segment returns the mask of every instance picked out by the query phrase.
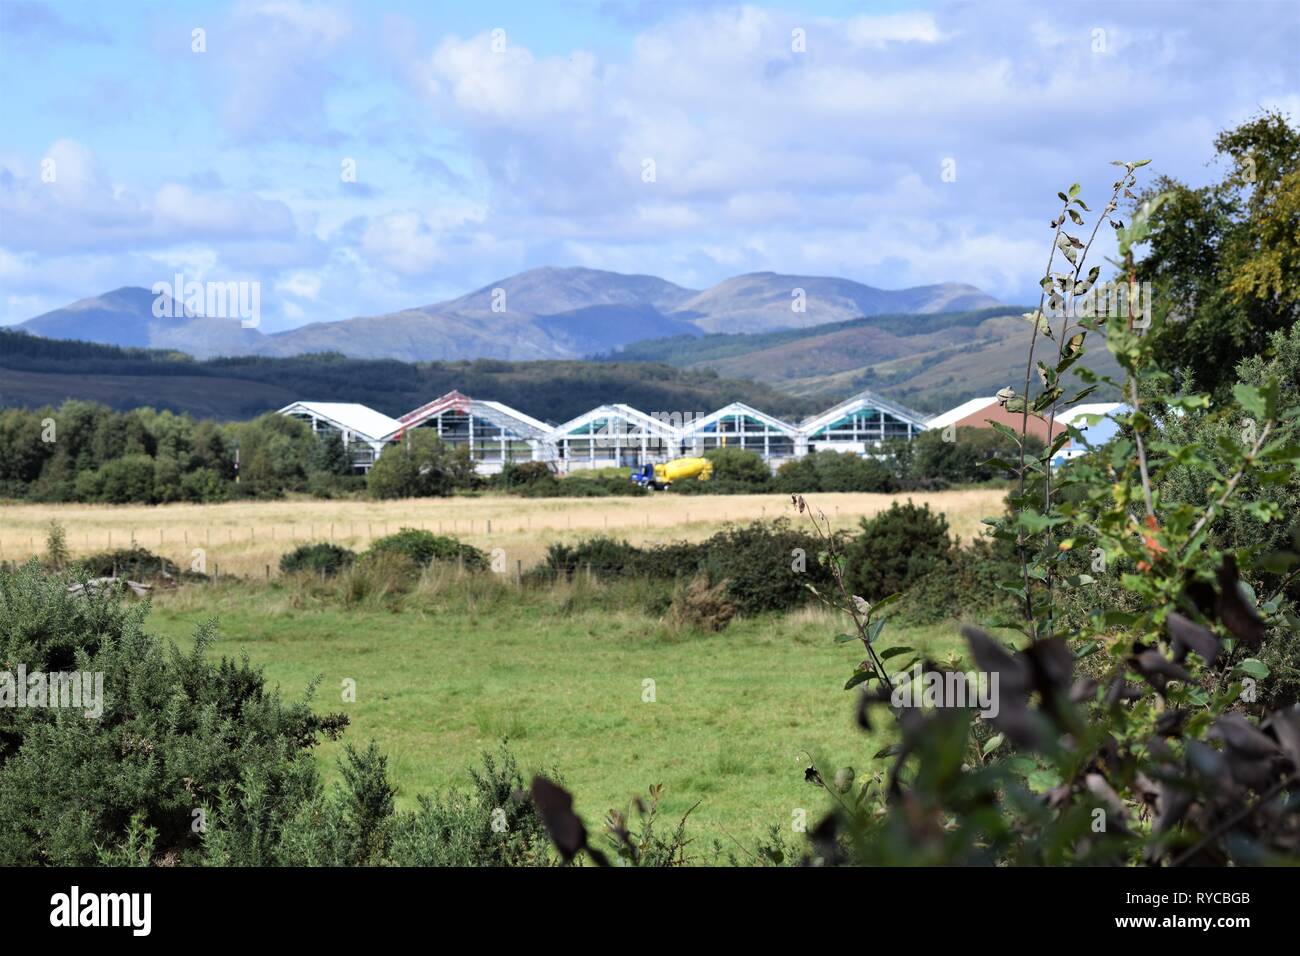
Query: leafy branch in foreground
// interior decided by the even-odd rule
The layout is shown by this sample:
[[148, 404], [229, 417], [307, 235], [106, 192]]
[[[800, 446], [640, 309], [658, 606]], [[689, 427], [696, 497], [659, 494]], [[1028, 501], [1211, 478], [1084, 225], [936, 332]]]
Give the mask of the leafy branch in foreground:
[[[975, 673], [928, 665], [939, 689], [923, 706], [899, 706], [899, 684], [885, 676], [876, 643], [883, 620], [863, 617], [861, 599], [850, 594], [826, 601], [850, 616], [870, 656], [848, 685], [859, 687], [859, 723], [870, 730], [873, 710], [888, 706], [897, 743], [876, 755], [893, 757], [886, 788], [877, 788], [872, 775], [856, 795], [833, 792], [816, 766], [808, 773], [833, 796], [831, 812], [813, 832], [806, 860], [823, 863], [1131, 863], [1168, 864], [1272, 862], [1300, 857], [1300, 806], [1295, 799], [1300, 768], [1300, 709], [1252, 714], [1252, 682], [1268, 675], [1256, 654], [1270, 628], [1295, 628], [1296, 619], [1282, 589], [1262, 605], [1240, 575], [1258, 560], [1248, 548], [1227, 546], [1210, 533], [1225, 516], [1240, 512], [1265, 523], [1284, 517], [1274, 503], [1240, 491], [1290, 480], [1300, 461], [1294, 434], [1298, 410], [1283, 408], [1276, 374], [1235, 390], [1232, 402], [1213, 409], [1209, 396], [1179, 392], [1154, 356], [1147, 309], [1139, 311], [1132, 249], [1146, 237], [1151, 208], [1132, 193], [1141, 162], [1126, 162], [1086, 242], [1068, 232], [1090, 212], [1077, 185], [1061, 193], [1040, 307], [1032, 319], [1024, 392], [1004, 388], [1000, 402], [1021, 417], [1021, 431], [994, 425], [1019, 445], [1018, 462], [999, 461], [1015, 481], [1007, 518], [990, 521], [995, 536], [1014, 545], [1021, 559], [1017, 579], [1002, 586], [1016, 597], [1022, 617], [964, 629]], [[1116, 439], [1054, 471], [1052, 460], [1070, 438], [1082, 443], [1082, 431], [1057, 419], [1104, 381], [1129, 398]], [[1103, 217], [1118, 233], [1121, 280], [1098, 305], [1100, 267], [1083, 269]], [[1217, 416], [1236, 425], [1237, 441], [1171, 441], [1171, 423], [1188, 414]], [[1119, 381], [1079, 367], [1090, 335], [1102, 336], [1124, 375]], [[1104, 582], [1112, 600], [1065, 628], [1057, 609]], [[1170, 477], [1190, 470], [1204, 477], [1205, 495], [1190, 501], [1172, 496]], [[1038, 456], [1026, 451], [1029, 418], [1042, 420], [1050, 438]], [[830, 542], [824, 559], [835, 565], [834, 538], [805, 500], [794, 504]], [[971, 698], [976, 678], [996, 689], [994, 705], [976, 712]], [[1054, 366], [1034, 359], [1039, 336], [1058, 343]], [[1137, 203], [1129, 226], [1114, 216], [1121, 197]], [[1085, 386], [1068, 395], [1063, 380], [1073, 368]], [[1054, 272], [1058, 251], [1070, 265]], [[1296, 572], [1273, 567], [1286, 583]]]

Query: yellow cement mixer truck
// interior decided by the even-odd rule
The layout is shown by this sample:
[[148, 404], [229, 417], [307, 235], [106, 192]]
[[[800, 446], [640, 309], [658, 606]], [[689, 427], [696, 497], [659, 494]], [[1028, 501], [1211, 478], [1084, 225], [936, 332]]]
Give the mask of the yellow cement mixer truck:
[[701, 457], [685, 457], [658, 464], [645, 464], [632, 470], [630, 478], [632, 483], [656, 490], [663, 490], [675, 482], [694, 479], [702, 481], [710, 481], [713, 471], [713, 462]]

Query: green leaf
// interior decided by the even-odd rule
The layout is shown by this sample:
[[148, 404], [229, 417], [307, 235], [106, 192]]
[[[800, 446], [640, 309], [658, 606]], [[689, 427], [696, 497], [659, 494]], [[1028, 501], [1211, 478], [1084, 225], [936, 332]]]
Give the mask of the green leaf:
[[988, 423], [994, 430], [1013, 441], [1018, 447], [1021, 443], [1021, 439], [1019, 434], [1006, 425], [989, 419]]
[[849, 690], [875, 676], [874, 670], [868, 669], [856, 671], [846, 683], [843, 689]]
[[1032, 533], [1039, 533], [1053, 527], [1066, 523], [1067, 518], [1059, 516], [1044, 516], [1031, 509], [1023, 509], [1017, 517], [1017, 523]]
[[1268, 677], [1270, 673], [1268, 666], [1263, 662], [1255, 658], [1248, 658], [1239, 662], [1234, 669], [1234, 673], [1240, 673], [1256, 679], [1263, 679]]
[[882, 660], [887, 660], [900, 655], [910, 653], [914, 651], [913, 647], [905, 646], [892, 647], [881, 652], [880, 656]]
[[1267, 400], [1259, 388], [1242, 383], [1237, 383], [1233, 389], [1234, 397], [1241, 408], [1259, 420], [1267, 418]]
[[902, 593], [896, 593], [886, 596], [873, 604], [871, 612], [873, 616], [882, 609], [902, 599]]

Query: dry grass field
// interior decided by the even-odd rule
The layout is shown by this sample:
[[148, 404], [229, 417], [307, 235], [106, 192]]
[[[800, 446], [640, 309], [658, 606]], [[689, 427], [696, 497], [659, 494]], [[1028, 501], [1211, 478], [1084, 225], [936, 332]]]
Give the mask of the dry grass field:
[[[280, 556], [300, 542], [330, 540], [360, 551], [373, 539], [407, 526], [453, 535], [484, 550], [503, 549], [507, 567], [528, 567], [541, 559], [549, 543], [607, 534], [638, 543], [704, 539], [726, 523], [796, 516], [786, 495], [691, 496], [659, 494], [646, 497], [532, 499], [500, 495], [388, 501], [311, 499], [195, 505], [140, 506], [19, 504], [0, 505], [0, 561], [18, 561], [43, 553], [50, 521], [62, 524], [73, 557], [137, 544], [189, 568], [198, 549], [203, 549], [208, 573], [260, 576], [276, 574]], [[910, 499], [946, 513], [954, 533], [964, 540], [979, 532], [981, 518], [1001, 512], [1003, 491], [983, 488], [907, 495], [823, 494], [809, 497], [837, 526], [847, 528], [899, 501]]]

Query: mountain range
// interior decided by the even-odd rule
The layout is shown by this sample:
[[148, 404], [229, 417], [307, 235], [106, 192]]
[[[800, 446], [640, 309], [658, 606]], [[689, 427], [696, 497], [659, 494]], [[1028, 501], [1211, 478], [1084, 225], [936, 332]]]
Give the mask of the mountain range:
[[[763, 333], [684, 335], [642, 341], [599, 357], [603, 362], [662, 362], [686, 370], [709, 370], [723, 377], [768, 384], [792, 395], [829, 402], [867, 388], [919, 410], [936, 414], [972, 397], [993, 395], [1003, 387], [1023, 380], [1028, 323], [1023, 316], [1031, 307], [1002, 306], [928, 315], [882, 314], [801, 329]], [[1120, 376], [1115, 360], [1101, 343], [1094, 341], [1080, 364], [1101, 375]], [[1099, 398], [1118, 399], [1108, 385], [1097, 392]]]
[[888, 313], [928, 314], [993, 307], [998, 301], [971, 285], [947, 283], [889, 291], [841, 278], [754, 273], [733, 277], [705, 290], [688, 289], [657, 277], [579, 268], [542, 267], [508, 277], [452, 300], [386, 314], [312, 323], [269, 335], [231, 319], [189, 314], [178, 318], [154, 317], [155, 296], [148, 288], [126, 287], [83, 300], [20, 323], [16, 328], [36, 336], [180, 351], [201, 359], [219, 356], [287, 356], [333, 351], [355, 358], [419, 361], [485, 358], [513, 360], [569, 359], [614, 351], [642, 340], [724, 333], [761, 333], [810, 327]]

